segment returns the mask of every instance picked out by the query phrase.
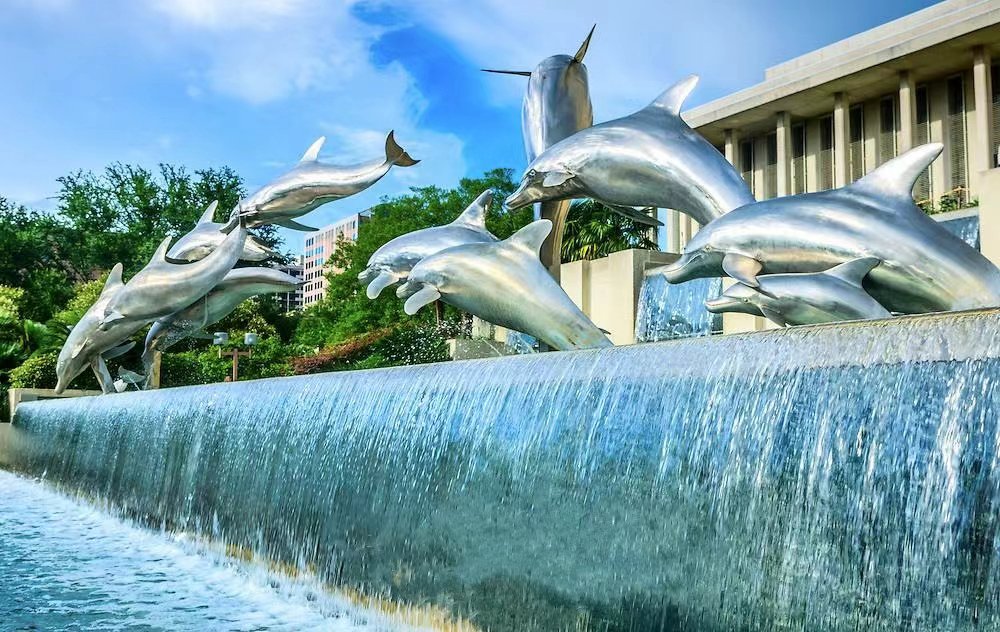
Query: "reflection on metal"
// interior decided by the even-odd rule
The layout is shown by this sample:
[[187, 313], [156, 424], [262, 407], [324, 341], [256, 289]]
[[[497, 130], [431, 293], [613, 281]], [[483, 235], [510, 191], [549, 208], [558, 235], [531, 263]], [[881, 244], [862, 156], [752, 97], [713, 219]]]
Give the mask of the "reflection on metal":
[[413, 267], [424, 258], [451, 247], [471, 243], [490, 243], [498, 240], [487, 231], [485, 223], [486, 215], [493, 201], [493, 190], [486, 190], [475, 199], [456, 220], [447, 225], [423, 229], [394, 238], [376, 250], [370, 258], [366, 268], [358, 277], [360, 282], [367, 285], [367, 296], [371, 299], [377, 298], [384, 289], [405, 281]]
[[539, 220], [523, 228], [508, 239], [497, 243], [464, 245], [451, 248], [424, 259], [411, 270], [408, 281], [398, 289], [397, 296], [407, 299], [404, 308], [406, 313], [412, 315], [422, 307], [439, 299], [491, 323], [528, 334], [559, 350], [611, 346], [611, 342], [580, 310], [548, 273], [538, 260], [538, 252], [551, 227], [549, 220]]
[[[167, 254], [168, 259], [180, 262], [193, 262], [203, 259], [216, 249], [225, 240], [226, 234], [223, 230], [226, 224], [214, 222], [214, 215], [218, 205], [218, 201], [213, 201], [207, 208], [197, 223], [194, 229], [182, 237], [172, 245]], [[256, 240], [252, 235], [248, 235], [244, 247], [244, 251], [240, 257], [241, 260], [258, 262], [263, 261], [276, 253]]]
[[1000, 499], [1000, 388], [1000, 314], [991, 312], [909, 317], [585, 351], [301, 377], [23, 404], [14, 421], [24, 444], [11, 455], [14, 468], [98, 500], [152, 526], [220, 540], [234, 550], [308, 569], [334, 585], [411, 604], [437, 604], [481, 629], [501, 632], [572, 630], [822, 630], [943, 630], [963, 632], [1000, 629], [1000, 586], [987, 570], [1000, 567], [995, 521]]
[[912, 150], [884, 164], [864, 178], [842, 189], [779, 198], [748, 205], [729, 213], [699, 230], [687, 245], [681, 259], [660, 270], [670, 282], [677, 283], [695, 278], [728, 275], [751, 287], [758, 287], [757, 275], [793, 272], [819, 272], [853, 259], [873, 257], [883, 262], [866, 277], [865, 288], [886, 309], [902, 314], [965, 309], [1000, 305], [1000, 270], [973, 248], [942, 228], [915, 205], [910, 194], [915, 180], [942, 151], [941, 144], [928, 144]]
[[547, 149], [529, 165], [518, 188], [506, 201], [507, 207], [516, 208], [538, 202], [590, 197], [628, 214], [639, 221], [656, 224], [656, 220], [633, 209], [650, 207], [675, 209], [687, 214], [703, 225], [733, 209], [752, 202], [753, 196], [742, 178], [717, 150], [680, 118], [680, 110], [684, 100], [697, 83], [697, 78], [692, 76], [671, 87], [645, 108], [629, 116], [597, 125], [579, 132]]

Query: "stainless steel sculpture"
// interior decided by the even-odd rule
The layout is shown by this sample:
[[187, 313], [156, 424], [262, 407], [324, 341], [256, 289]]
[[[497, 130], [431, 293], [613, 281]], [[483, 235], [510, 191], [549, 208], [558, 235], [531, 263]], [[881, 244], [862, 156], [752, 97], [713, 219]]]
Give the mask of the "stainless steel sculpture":
[[113, 267], [98, 299], [72, 329], [58, 356], [56, 367], [57, 383], [55, 389], [56, 394], [62, 394], [72, 381], [90, 366], [94, 372], [104, 393], [114, 392], [113, 380], [104, 361], [128, 351], [135, 344], [127, 340], [147, 323], [140, 321], [119, 321], [106, 328], [100, 327], [105, 311], [110, 302], [121, 293], [124, 287], [122, 279], [123, 264], [119, 263]]
[[915, 205], [910, 194], [915, 181], [944, 148], [938, 143], [918, 147], [890, 161], [849, 186], [840, 189], [767, 200], [734, 210], [701, 229], [690, 241], [680, 259], [661, 270], [669, 282], [678, 283], [693, 278], [728, 275], [751, 287], [759, 286], [758, 275], [792, 272], [818, 272], [856, 258], [873, 257], [883, 261], [869, 274], [865, 286], [874, 299], [894, 313], [917, 313], [1000, 306], [1000, 270], [980, 253], [941, 227]]
[[[574, 56], [556, 55], [543, 59], [532, 72], [522, 71], [490, 70], [485, 72], [525, 76], [529, 78], [522, 106], [522, 133], [528, 164], [532, 163], [546, 149], [579, 131], [593, 126], [593, 110], [589, 91], [588, 72], [583, 61], [594, 32], [595, 24]], [[541, 261], [558, 279], [562, 237], [566, 220], [570, 207], [570, 199], [549, 201], [535, 204], [535, 219], [548, 219], [553, 222], [553, 229], [543, 245], [540, 254]]]
[[167, 261], [166, 255], [171, 239], [167, 238], [162, 242], [147, 265], [133, 277], [108, 301], [99, 324], [102, 330], [108, 329], [118, 322], [128, 322], [146, 324], [185, 308], [204, 296], [229, 273], [242, 255], [247, 231], [240, 221], [217, 249], [203, 259], [189, 264], [174, 264]]
[[[214, 217], [219, 201], [213, 201], [206, 209], [193, 230], [182, 237], [171, 247], [167, 254], [168, 259], [183, 262], [193, 262], [203, 259], [216, 249], [226, 237], [224, 230], [227, 224], [214, 222]], [[275, 252], [269, 248], [258, 242], [253, 236], [248, 234], [240, 260], [257, 262], [264, 261]]]
[[704, 303], [709, 311], [714, 313], [739, 312], [763, 316], [779, 325], [798, 325], [857, 320], [888, 318], [892, 314], [865, 292], [861, 283], [869, 272], [882, 262], [874, 258], [863, 258], [847, 262], [820, 273], [791, 273], [757, 276], [759, 286], [753, 287], [738, 283], [725, 290], [721, 296]]
[[164, 351], [183, 339], [204, 334], [211, 338], [203, 329], [225, 318], [244, 300], [258, 295], [293, 291], [302, 284], [298, 279], [276, 269], [263, 267], [247, 267], [232, 270], [206, 295], [184, 309], [155, 321], [147, 334], [142, 359], [146, 376], [150, 375], [155, 353]]
[[539, 220], [523, 228], [508, 239], [500, 242], [471, 244], [453, 247], [423, 259], [410, 272], [408, 281], [397, 290], [397, 296], [407, 299], [404, 308], [407, 314], [413, 315], [422, 307], [439, 299], [492, 323], [531, 335], [558, 350], [580, 349], [613, 346], [603, 333], [584, 315], [542, 265], [538, 257], [539, 249], [553, 226], [549, 220]]
[[676, 209], [687, 214], [703, 225], [733, 209], [753, 202], [754, 198], [743, 179], [716, 149], [681, 119], [680, 110], [685, 99], [697, 83], [697, 77], [691, 76], [668, 89], [647, 107], [631, 115], [583, 130], [547, 149], [529, 165], [518, 189], [505, 201], [508, 207], [517, 208], [534, 203], [584, 197], [590, 197], [639, 219], [652, 219], [631, 207], [650, 207]]
[[[388, 173], [392, 166], [408, 167], [417, 164], [394, 139], [394, 133], [390, 132], [386, 139], [384, 157], [353, 166], [335, 166], [318, 162], [318, 155], [326, 137], [320, 138], [309, 147], [296, 166], [241, 202], [239, 212], [247, 217], [249, 227], [267, 224], [274, 224], [295, 230], [312, 231], [317, 230], [294, 221], [324, 204], [356, 194], [370, 187]], [[234, 224], [231, 220], [227, 230]]]
[[377, 298], [384, 289], [406, 280], [412, 268], [424, 258], [451, 247], [471, 243], [490, 243], [498, 240], [485, 228], [485, 216], [492, 203], [493, 191], [488, 189], [478, 196], [457, 219], [447, 225], [423, 229], [399, 236], [380, 247], [370, 258], [366, 268], [357, 278], [363, 284], [368, 284], [367, 295], [370, 299]]

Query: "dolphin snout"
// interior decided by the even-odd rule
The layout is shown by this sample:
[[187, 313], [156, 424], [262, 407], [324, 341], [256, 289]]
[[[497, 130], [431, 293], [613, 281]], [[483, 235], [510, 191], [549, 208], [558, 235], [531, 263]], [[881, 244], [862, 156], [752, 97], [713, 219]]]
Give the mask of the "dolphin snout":
[[714, 313], [719, 313], [727, 311], [741, 304], [741, 300], [723, 295], [721, 296], [705, 301], [705, 306], [708, 311]]
[[378, 277], [379, 270], [373, 266], [367, 268], [358, 274], [358, 279], [360, 283], [366, 285], [372, 281], [377, 275]]
[[663, 275], [669, 283], [678, 283], [689, 280], [686, 274], [690, 265], [700, 258], [699, 254], [684, 253], [682, 256], [672, 263], [655, 269], [655, 271]]
[[412, 280], [411, 279], [397, 288], [396, 293], [397, 297], [401, 299], [407, 299], [418, 291], [423, 288], [423, 283]]
[[541, 198], [533, 192], [527, 178], [526, 178], [514, 192], [505, 199], [504, 203], [504, 207], [510, 210], [514, 210], [529, 205]]

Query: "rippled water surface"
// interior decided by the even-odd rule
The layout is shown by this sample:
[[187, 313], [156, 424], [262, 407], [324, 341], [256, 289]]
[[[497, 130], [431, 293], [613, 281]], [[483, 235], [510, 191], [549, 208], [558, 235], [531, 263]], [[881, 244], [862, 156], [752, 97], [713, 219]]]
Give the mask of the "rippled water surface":
[[94, 507], [59, 494], [43, 484], [0, 470], [0, 609], [0, 630], [329, 630], [340, 632], [385, 630], [391, 628], [364, 623], [362, 615], [351, 614], [328, 595], [299, 583], [197, 551], [194, 545], [169, 536], [132, 526]]

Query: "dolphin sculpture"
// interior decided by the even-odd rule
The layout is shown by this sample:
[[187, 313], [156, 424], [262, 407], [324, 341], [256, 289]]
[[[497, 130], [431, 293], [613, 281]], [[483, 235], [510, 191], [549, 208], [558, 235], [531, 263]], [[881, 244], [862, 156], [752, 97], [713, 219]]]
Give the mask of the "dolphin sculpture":
[[[213, 201], [206, 209], [193, 230], [181, 237], [170, 249], [167, 253], [168, 259], [180, 262], [192, 262], [200, 260], [207, 256], [219, 246], [227, 236], [223, 229], [227, 224], [214, 222], [214, 217], [219, 201]], [[257, 241], [253, 236], [248, 234], [240, 260], [248, 261], [263, 261], [276, 252]]]
[[167, 237], [160, 244], [149, 263], [126, 283], [107, 303], [100, 324], [100, 329], [108, 329], [118, 321], [147, 323], [185, 308], [204, 296], [213, 288], [231, 271], [243, 252], [247, 230], [242, 221], [228, 234], [219, 247], [203, 259], [189, 264], [171, 264], [166, 257], [171, 238]]
[[695, 278], [727, 275], [752, 288], [761, 285], [757, 275], [793, 272], [818, 272], [856, 258], [873, 257], [883, 262], [868, 275], [864, 286], [870, 295], [891, 312], [918, 313], [1000, 306], [1000, 270], [967, 243], [949, 233], [914, 204], [911, 193], [915, 180], [944, 149], [940, 142], [917, 147], [888, 162], [854, 183], [839, 189], [773, 199], [748, 205], [731, 212], [699, 230], [676, 262], [658, 269], [672, 284]]
[[634, 114], [585, 129], [548, 148], [529, 165], [518, 188], [505, 201], [508, 208], [516, 209], [531, 203], [589, 197], [613, 208], [651, 207], [675, 209], [688, 215], [703, 225], [733, 209], [755, 201], [749, 188], [737, 172], [716, 149], [682, 120], [680, 110], [684, 101], [697, 83], [697, 76], [690, 76], [668, 89], [649, 105]]
[[863, 278], [881, 262], [874, 258], [860, 258], [839, 265], [820, 273], [790, 273], [758, 276], [759, 286], [755, 288], [738, 283], [725, 290], [720, 297], [705, 302], [708, 311], [715, 313], [738, 312], [764, 316], [781, 326], [886, 318], [892, 314], [866, 293], [862, 286]]
[[410, 272], [408, 281], [397, 289], [397, 296], [407, 299], [403, 311], [412, 316], [422, 307], [439, 299], [489, 322], [528, 334], [559, 350], [581, 349], [612, 346], [611, 342], [582, 312], [548, 273], [538, 258], [539, 249], [552, 228], [551, 220], [539, 220], [528, 225], [506, 240], [492, 243], [476, 243], [452, 247], [423, 259]]
[[[589, 91], [588, 70], [583, 62], [595, 29], [594, 25], [574, 56], [562, 54], [545, 58], [531, 71], [483, 70], [487, 72], [529, 77], [522, 105], [522, 134], [528, 163], [532, 162], [546, 149], [578, 132], [593, 125], [593, 110]], [[567, 199], [535, 203], [535, 219], [548, 219], [553, 222], [553, 229], [541, 250], [540, 256], [543, 264], [558, 276], [562, 237], [571, 202]]]
[[55, 389], [56, 394], [62, 394], [73, 380], [89, 367], [94, 371], [104, 393], [114, 392], [113, 380], [107, 368], [105, 361], [128, 351], [134, 344], [129, 338], [143, 327], [144, 323], [140, 321], [119, 322], [106, 329], [101, 329], [99, 325], [107, 306], [124, 288], [122, 277], [123, 264], [119, 263], [113, 267], [98, 299], [71, 330], [59, 354], [56, 365], [57, 383]]
[[180, 311], [161, 318], [155, 321], [147, 334], [142, 359], [146, 375], [149, 376], [155, 353], [164, 351], [183, 339], [201, 334], [204, 327], [214, 324], [229, 315], [243, 301], [257, 295], [292, 291], [302, 284], [298, 279], [276, 269], [263, 267], [248, 267], [231, 270], [207, 295]]
[[[253, 227], [266, 224], [276, 224], [293, 230], [312, 231], [317, 229], [300, 224], [295, 220], [324, 204], [356, 194], [370, 187], [387, 174], [392, 166], [408, 167], [417, 164], [394, 139], [394, 133], [390, 132], [385, 141], [385, 157], [352, 166], [335, 166], [318, 162], [318, 155], [325, 141], [325, 137], [321, 137], [308, 148], [296, 166], [242, 201], [235, 212], [248, 217], [247, 227]], [[232, 219], [226, 227], [226, 233], [233, 225]]]
[[478, 196], [455, 221], [449, 224], [415, 231], [395, 238], [380, 247], [369, 259], [366, 269], [358, 275], [359, 282], [368, 284], [367, 295], [370, 299], [377, 298], [385, 288], [406, 280], [411, 269], [424, 258], [451, 247], [469, 243], [494, 243], [498, 239], [486, 230], [485, 218], [493, 198], [493, 190], [487, 190]]

